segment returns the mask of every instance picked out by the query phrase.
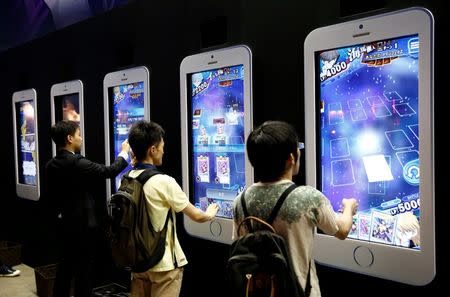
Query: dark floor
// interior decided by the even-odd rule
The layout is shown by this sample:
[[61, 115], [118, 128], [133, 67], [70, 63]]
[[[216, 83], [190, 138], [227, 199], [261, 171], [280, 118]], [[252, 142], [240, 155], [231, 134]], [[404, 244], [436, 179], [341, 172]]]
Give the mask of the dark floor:
[[[37, 292], [35, 270], [31, 267], [25, 264], [21, 264], [13, 267], [16, 269], [21, 271], [21, 275], [14, 277], [0, 277], [0, 297], [38, 297]], [[128, 297], [129, 293], [126, 288], [115, 283], [111, 283], [94, 289], [93, 293], [93, 297]], [[41, 280], [39, 284], [40, 287], [41, 297], [47, 297], [51, 289], [51, 285], [47, 282]]]
[[126, 297], [130, 296], [127, 289], [117, 284], [113, 283], [114, 284], [109, 284], [101, 287], [95, 288], [93, 292], [93, 297]]

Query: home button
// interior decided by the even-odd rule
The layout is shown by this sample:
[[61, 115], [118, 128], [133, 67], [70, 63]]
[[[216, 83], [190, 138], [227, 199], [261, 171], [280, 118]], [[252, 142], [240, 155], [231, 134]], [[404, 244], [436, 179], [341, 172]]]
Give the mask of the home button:
[[217, 237], [221, 235], [222, 229], [221, 224], [216, 221], [212, 221], [210, 224], [210, 231], [213, 236]]
[[362, 267], [368, 267], [372, 265], [374, 260], [374, 257], [372, 251], [368, 248], [364, 246], [359, 246], [357, 247], [356, 247], [353, 253], [354, 259], [357, 264]]

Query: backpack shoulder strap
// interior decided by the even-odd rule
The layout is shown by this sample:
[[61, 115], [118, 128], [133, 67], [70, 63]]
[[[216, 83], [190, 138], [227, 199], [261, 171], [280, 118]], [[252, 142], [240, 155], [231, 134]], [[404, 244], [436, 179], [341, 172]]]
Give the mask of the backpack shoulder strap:
[[240, 199], [243, 212], [244, 218], [249, 216], [245, 201], [245, 194], [246, 190], [244, 190], [241, 195]]
[[124, 177], [128, 178], [129, 176], [129, 174], [131, 170], [126, 171], [123, 175], [123, 177]]
[[[136, 178], [143, 186], [147, 181], [149, 179], [155, 175], [160, 174], [162, 174], [162, 172], [161, 172], [156, 169], [145, 169], [144, 171], [139, 174]], [[129, 172], [125, 173], [128, 175]]]
[[[242, 193], [240, 199], [243, 212], [243, 219], [244, 219], [249, 216], [245, 201], [245, 193], [247, 189], [245, 189]], [[247, 230], [250, 232], [253, 232], [252, 227], [249, 221], [246, 221]]]
[[294, 183], [285, 190], [281, 195], [272, 211], [267, 220], [267, 224], [268, 222], [271, 226], [272, 225], [282, 205], [286, 199], [289, 194], [296, 188], [297, 188], [297, 185]]

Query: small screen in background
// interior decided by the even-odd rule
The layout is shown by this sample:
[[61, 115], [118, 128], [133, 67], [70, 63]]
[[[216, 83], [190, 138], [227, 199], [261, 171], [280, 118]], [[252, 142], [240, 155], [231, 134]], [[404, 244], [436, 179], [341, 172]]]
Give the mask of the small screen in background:
[[35, 109], [35, 104], [33, 100], [16, 102], [16, 125], [17, 129], [16, 134], [17, 139], [18, 173], [18, 182], [21, 184], [36, 186], [36, 176], [37, 170], [36, 166], [37, 154], [36, 150]]
[[[110, 105], [112, 108], [111, 112], [112, 120], [110, 121], [113, 125], [111, 140], [113, 145], [114, 151], [112, 155], [111, 162], [115, 160], [121, 151], [121, 145], [124, 140], [128, 138], [129, 130], [134, 123], [143, 120], [145, 115], [144, 100], [144, 82], [137, 82], [133, 83], [110, 87], [108, 91], [109, 93]], [[113, 183], [113, 193], [116, 192], [119, 186], [122, 175], [132, 168], [129, 164], [115, 179]]]
[[244, 120], [245, 112], [250, 112], [244, 110], [244, 65], [237, 65], [190, 74], [188, 78], [189, 86], [188, 90], [191, 100], [190, 121], [191, 125], [190, 132], [191, 164], [190, 168], [191, 182], [193, 186], [194, 205], [204, 211], [210, 203], [217, 203], [220, 208], [216, 216], [232, 219], [232, 205], [234, 198], [245, 188], [245, 145]]
[[55, 96], [54, 102], [55, 108], [55, 121], [57, 122], [63, 120], [67, 120], [74, 121], [80, 124], [80, 110], [79, 93], [70, 94]]
[[420, 205], [419, 186], [420, 178], [419, 155], [419, 100], [418, 96], [419, 58], [419, 39], [417, 35], [378, 41], [329, 50], [317, 53], [316, 68], [320, 71], [315, 74], [320, 86], [317, 105], [320, 111], [318, 120], [320, 129], [318, 148], [320, 152], [318, 159], [320, 171], [321, 190], [330, 200], [336, 213], [342, 208], [342, 198], [356, 198], [360, 204], [349, 237], [356, 239], [410, 248], [420, 249]]

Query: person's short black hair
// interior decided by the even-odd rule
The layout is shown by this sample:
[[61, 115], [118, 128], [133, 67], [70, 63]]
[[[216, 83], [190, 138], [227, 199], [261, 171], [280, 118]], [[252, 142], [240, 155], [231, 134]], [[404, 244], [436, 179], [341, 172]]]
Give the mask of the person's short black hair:
[[286, 163], [291, 153], [292, 153], [296, 159], [298, 156], [298, 136], [293, 126], [285, 122], [279, 121], [267, 121], [252, 131], [248, 137], [246, 147], [249, 160], [251, 164], [255, 169], [256, 176], [260, 179], [261, 182], [270, 182], [278, 180], [282, 176], [286, 169]]
[[57, 122], [55, 125], [54, 124], [51, 128], [51, 137], [53, 141], [54, 141], [57, 148], [60, 148], [65, 146], [67, 142], [67, 136], [74, 136], [77, 130], [80, 128], [78, 123], [73, 121], [65, 120]]
[[153, 145], [157, 146], [165, 136], [165, 132], [163, 128], [158, 124], [154, 122], [142, 121], [134, 123], [130, 130], [128, 137], [128, 141], [137, 161], [141, 161], [145, 159], [147, 154], [147, 150]]

